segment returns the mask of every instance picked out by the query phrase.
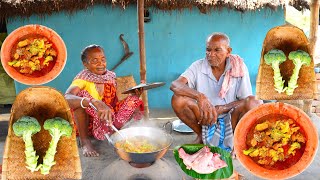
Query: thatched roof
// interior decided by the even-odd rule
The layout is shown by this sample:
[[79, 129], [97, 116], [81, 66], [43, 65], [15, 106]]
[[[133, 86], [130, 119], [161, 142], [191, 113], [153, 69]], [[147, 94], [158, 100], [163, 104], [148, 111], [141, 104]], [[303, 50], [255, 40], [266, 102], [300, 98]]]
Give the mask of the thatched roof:
[[[34, 14], [40, 15], [49, 14], [54, 12], [65, 11], [71, 13], [77, 10], [86, 9], [92, 6], [96, 5], [115, 6], [120, 7], [124, 9], [130, 4], [136, 4], [138, 0], [0, 0], [0, 18], [14, 17], [15, 16], [28, 17]], [[287, 0], [145, 0], [145, 6], [148, 7], [153, 6], [159, 9], [164, 10], [171, 10], [188, 8], [190, 9], [195, 7], [199, 8], [201, 12], [205, 13], [208, 11], [215, 9], [220, 9], [224, 7], [244, 12], [245, 11], [256, 10], [267, 7], [273, 9], [279, 6], [284, 6], [286, 1]], [[308, 8], [307, 0], [289, 0], [289, 3], [295, 5], [297, 9], [301, 9]]]

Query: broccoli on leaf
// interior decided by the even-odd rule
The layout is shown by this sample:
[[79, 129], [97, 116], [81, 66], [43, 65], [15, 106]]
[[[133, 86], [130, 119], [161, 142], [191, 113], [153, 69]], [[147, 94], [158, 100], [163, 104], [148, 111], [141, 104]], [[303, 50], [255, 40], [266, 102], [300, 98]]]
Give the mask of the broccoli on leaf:
[[285, 61], [286, 61], [286, 57], [283, 51], [277, 49], [273, 49], [269, 51], [264, 55], [265, 64], [266, 63], [267, 65], [271, 65], [274, 71], [274, 84], [275, 90], [279, 93], [285, 92], [286, 88], [284, 88], [284, 80], [282, 80], [282, 77], [280, 71], [279, 65]]
[[287, 95], [292, 95], [294, 91], [294, 89], [298, 87], [297, 82], [297, 81], [299, 77], [299, 72], [301, 68], [303, 65], [308, 66], [309, 66], [311, 62], [311, 58], [309, 54], [307, 52], [300, 50], [296, 50], [298, 51], [293, 51], [289, 53], [289, 59], [292, 60], [295, 66], [293, 70], [293, 73], [290, 78], [286, 92]]
[[32, 136], [41, 130], [41, 127], [39, 123], [35, 118], [28, 116], [24, 116], [19, 119], [13, 124], [13, 130], [15, 135], [19, 137], [22, 137], [25, 143], [25, 147], [26, 163], [27, 164], [26, 168], [28, 168], [31, 172], [38, 171], [41, 166], [42, 165], [37, 165], [37, 161], [39, 157], [34, 149], [33, 145]]
[[49, 132], [52, 137], [51, 141], [50, 142], [48, 150], [47, 149], [46, 154], [43, 159], [43, 163], [41, 169], [41, 174], [45, 174], [43, 175], [49, 174], [49, 172], [52, 166], [56, 164], [55, 160], [54, 162], [54, 157], [56, 153], [57, 145], [60, 138], [62, 136], [70, 137], [72, 133], [73, 128], [72, 127], [68, 121], [64, 119], [59, 117], [56, 117], [51, 119], [47, 119], [44, 123], [44, 129], [49, 131]]

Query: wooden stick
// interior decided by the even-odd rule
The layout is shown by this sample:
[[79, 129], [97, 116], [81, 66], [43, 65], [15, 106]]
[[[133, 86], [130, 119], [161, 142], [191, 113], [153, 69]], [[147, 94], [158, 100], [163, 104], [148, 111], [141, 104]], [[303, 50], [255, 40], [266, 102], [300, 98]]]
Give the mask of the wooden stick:
[[320, 1], [318, 0], [312, 0], [310, 6], [310, 11], [311, 9], [310, 16], [310, 34], [309, 38], [311, 51], [311, 55], [314, 56], [315, 46], [317, 39], [317, 35], [319, 20], [319, 7]]
[[[140, 61], [140, 80], [145, 83], [147, 83], [146, 76], [146, 60], [145, 49], [144, 30], [144, 0], [138, 0], [137, 7], [138, 13], [137, 11], [138, 17], [138, 27], [139, 43]], [[144, 109], [145, 113], [144, 114], [145, 119], [149, 119], [148, 97], [146, 91], [144, 91], [142, 95], [142, 99], [144, 103]]]

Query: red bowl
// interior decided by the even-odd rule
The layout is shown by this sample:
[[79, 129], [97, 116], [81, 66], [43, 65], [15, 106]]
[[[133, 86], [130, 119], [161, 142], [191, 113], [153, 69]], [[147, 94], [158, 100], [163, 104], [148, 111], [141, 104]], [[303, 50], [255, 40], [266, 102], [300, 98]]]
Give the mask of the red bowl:
[[[251, 110], [243, 116], [241, 120], [238, 124], [235, 131], [234, 137], [234, 146], [237, 157], [241, 164], [248, 170], [253, 174], [261, 178], [266, 179], [287, 179], [295, 176], [299, 174], [309, 166], [313, 160], [316, 154], [318, 146], [318, 135], [317, 130], [315, 126], [307, 114], [300, 109], [294, 106], [288, 104], [282, 103], [276, 102], [278, 103], [267, 103], [259, 106]], [[247, 135], [251, 128], [253, 128], [259, 120], [259, 119], [268, 115], [281, 115], [286, 116], [292, 119], [304, 130], [306, 138], [306, 144], [305, 149], [300, 159], [297, 163], [286, 169], [280, 170], [273, 170], [267, 169], [261, 166], [256, 163], [248, 156], [243, 154], [243, 150], [247, 149], [246, 141]]]
[[[15, 80], [23, 84], [30, 85], [39, 85], [47, 83], [51, 81], [57, 77], [61, 72], [66, 64], [67, 56], [67, 52], [65, 44], [61, 37], [53, 30], [47, 27], [40, 25], [35, 24], [23, 26], [18, 28], [8, 35], [8, 36], [3, 43], [1, 49], [1, 62], [4, 69], [9, 76]], [[20, 41], [29, 36], [33, 36], [36, 35], [45, 37], [52, 43], [53, 43], [56, 48], [57, 52], [57, 56], [56, 61], [52, 69], [47, 73], [42, 76], [38, 77], [31, 77], [21, 73], [13, 67], [8, 65], [11, 60], [11, 51], [14, 46]]]

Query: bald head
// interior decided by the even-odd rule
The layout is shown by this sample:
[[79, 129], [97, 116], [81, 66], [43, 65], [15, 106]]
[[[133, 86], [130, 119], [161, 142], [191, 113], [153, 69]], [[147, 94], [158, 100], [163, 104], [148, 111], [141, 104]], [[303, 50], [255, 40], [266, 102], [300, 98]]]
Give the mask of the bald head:
[[228, 36], [226, 34], [218, 32], [215, 32], [208, 36], [207, 41], [207, 43], [210, 42], [210, 41], [215, 39], [216, 40], [221, 39], [225, 41], [227, 46], [229, 47], [230, 45], [230, 40]]
[[229, 37], [226, 35], [222, 33], [213, 33], [207, 38], [206, 47], [206, 58], [211, 67], [215, 68], [219, 68], [222, 70], [225, 68], [227, 56], [228, 58], [230, 54], [232, 50], [233, 49], [229, 46], [230, 42]]

